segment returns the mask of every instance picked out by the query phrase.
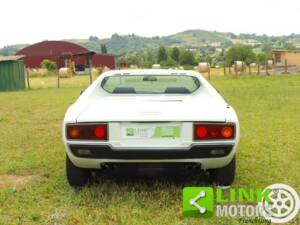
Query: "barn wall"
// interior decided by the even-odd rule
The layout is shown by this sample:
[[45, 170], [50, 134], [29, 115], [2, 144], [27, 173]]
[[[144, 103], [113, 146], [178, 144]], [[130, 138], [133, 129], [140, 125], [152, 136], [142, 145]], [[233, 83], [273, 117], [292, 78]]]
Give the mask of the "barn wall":
[[[40, 65], [43, 60], [46, 59], [56, 62], [58, 68], [64, 67], [65, 65], [63, 60], [59, 60], [59, 56], [50, 56], [44, 55], [46, 56], [28, 56], [24, 57], [24, 61], [27, 68], [40, 68]], [[86, 63], [86, 59], [85, 57], [81, 57], [73, 60], [77, 64], [85, 65]]]
[[111, 55], [105, 55], [95, 54], [92, 59], [93, 66], [96, 67], [103, 67], [105, 66], [111, 69], [115, 69], [115, 57]]

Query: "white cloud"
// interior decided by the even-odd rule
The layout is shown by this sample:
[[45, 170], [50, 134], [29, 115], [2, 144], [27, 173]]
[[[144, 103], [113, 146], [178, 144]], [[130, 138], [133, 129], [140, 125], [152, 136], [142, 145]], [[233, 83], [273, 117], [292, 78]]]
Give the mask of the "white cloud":
[[110, 0], [106, 1], [88, 0], [81, 1], [77, 0], [58, 0], [44, 1], [28, 0], [24, 1], [20, 0], [1, 1], [1, 8], [0, 19], [1, 23], [0, 40], [0, 46], [8, 45], [18, 43], [33, 43], [37, 41], [68, 38], [86, 38], [92, 35], [98, 35], [100, 38], [107, 37], [114, 33], [124, 34], [133, 33], [145, 36], [166, 35], [190, 29], [200, 29], [224, 31], [239, 33], [252, 33], [276, 35], [280, 35], [294, 33], [300, 33], [300, 0], [294, 0], [277, 1], [247, 0], [209, 0], [203, 1], [195, 0], [173, 1], [153, 0], [144, 1], [142, 0]]

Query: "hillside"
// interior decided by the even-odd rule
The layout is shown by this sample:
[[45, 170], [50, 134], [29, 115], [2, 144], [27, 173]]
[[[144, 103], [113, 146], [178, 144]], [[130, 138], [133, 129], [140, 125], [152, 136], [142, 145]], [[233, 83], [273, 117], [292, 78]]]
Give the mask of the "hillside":
[[[113, 34], [110, 38], [102, 39], [92, 36], [88, 39], [66, 39], [66, 41], [77, 43], [95, 52], [101, 52], [101, 44], [106, 44], [109, 53], [116, 54], [120, 54], [126, 51], [137, 51], [141, 49], [152, 48], [157, 48], [162, 45], [167, 47], [171, 47], [175, 46], [188, 49], [192, 49], [196, 51], [205, 49], [206, 48], [221, 48], [226, 49], [234, 44], [239, 43], [250, 45], [255, 48], [260, 48], [264, 45], [267, 44], [274, 48], [283, 48], [288, 43], [292, 44], [298, 48], [300, 48], [300, 34], [292, 34], [288, 36], [273, 36], [250, 34], [241, 34], [237, 35], [232, 33], [223, 33], [215, 31], [209, 31], [197, 29], [198, 30], [189, 30], [178, 33], [172, 35], [159, 37], [160, 36], [148, 37], [144, 37], [133, 34], [123, 35]], [[7, 46], [0, 50], [0, 55], [12, 55], [20, 49], [26, 46], [26, 44], [21, 44], [17, 45]]]

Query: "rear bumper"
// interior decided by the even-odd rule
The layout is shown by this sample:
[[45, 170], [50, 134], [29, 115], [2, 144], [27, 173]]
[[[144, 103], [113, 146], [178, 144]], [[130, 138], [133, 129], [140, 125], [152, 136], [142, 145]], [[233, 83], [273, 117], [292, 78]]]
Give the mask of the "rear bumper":
[[75, 157], [89, 159], [105, 159], [114, 160], [112, 159], [121, 160], [163, 160], [186, 159], [193, 159], [214, 158], [227, 157], [232, 151], [235, 146], [231, 144], [215, 145], [194, 145], [189, 149], [118, 149], [112, 148], [108, 145], [75, 145], [73, 144], [68, 146], [71, 152]]

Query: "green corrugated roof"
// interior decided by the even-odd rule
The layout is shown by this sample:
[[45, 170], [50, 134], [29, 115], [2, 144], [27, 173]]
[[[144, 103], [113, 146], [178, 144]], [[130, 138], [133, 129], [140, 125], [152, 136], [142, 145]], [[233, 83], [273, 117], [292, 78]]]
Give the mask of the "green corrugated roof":
[[14, 56], [0, 56], [0, 62], [7, 61], [16, 61], [23, 58], [25, 56], [21, 55], [18, 55]]

